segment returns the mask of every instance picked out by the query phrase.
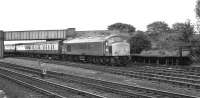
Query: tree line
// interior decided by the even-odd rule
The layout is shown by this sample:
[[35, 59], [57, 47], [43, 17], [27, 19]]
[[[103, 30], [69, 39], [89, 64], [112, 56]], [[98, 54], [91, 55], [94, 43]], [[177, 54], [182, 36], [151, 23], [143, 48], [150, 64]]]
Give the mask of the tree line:
[[[131, 53], [140, 53], [144, 50], [147, 50], [152, 48], [152, 43], [156, 43], [157, 45], [156, 49], [157, 48], [165, 48], [166, 44], [172, 44], [170, 43], [165, 43], [168, 41], [173, 41], [180, 42], [189, 43], [192, 39], [193, 34], [195, 34], [194, 25], [192, 25], [190, 21], [188, 21], [184, 23], [176, 23], [172, 25], [172, 28], [170, 28], [166, 22], [162, 21], [157, 21], [147, 25], [147, 30], [145, 31], [137, 30], [136, 32], [136, 28], [132, 25], [123, 23], [115, 23], [109, 26], [108, 25], [108, 30], [117, 30], [123, 33], [127, 33], [132, 36], [131, 37], [130, 41], [131, 45]], [[169, 36], [169, 35], [173, 35], [174, 36]]]
[[[151, 23], [147, 25], [147, 29], [146, 31], [136, 30], [136, 29], [133, 25], [124, 23], [116, 23], [109, 25], [107, 29], [110, 30], [117, 30], [121, 32], [122, 33], [126, 33], [130, 35], [131, 36], [130, 40], [131, 48], [131, 53], [140, 53], [144, 50], [148, 50], [153, 48], [162, 49], [173, 49], [177, 47], [179, 45], [180, 47], [180, 43], [184, 45], [190, 45], [200, 39], [200, 38], [195, 36], [200, 36], [196, 33], [200, 33], [200, 24], [197, 24], [200, 23], [200, 0], [197, 0], [196, 2], [195, 11], [196, 17], [198, 21], [196, 22], [198, 23], [194, 25], [190, 20], [186, 20], [185, 22], [181, 22], [175, 23], [170, 27], [169, 26], [166, 22], [162, 21], [156, 21]], [[197, 30], [195, 30], [195, 27], [197, 27]], [[199, 48], [198, 51], [200, 50]]]

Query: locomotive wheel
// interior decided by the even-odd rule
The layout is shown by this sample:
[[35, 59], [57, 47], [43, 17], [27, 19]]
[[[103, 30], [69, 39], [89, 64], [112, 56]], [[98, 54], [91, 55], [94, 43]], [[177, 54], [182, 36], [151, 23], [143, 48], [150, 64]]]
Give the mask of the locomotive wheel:
[[71, 56], [69, 56], [68, 60], [71, 61], [73, 61], [73, 57]]
[[96, 63], [99, 64], [100, 64], [100, 58], [98, 57], [96, 57]]
[[84, 63], [88, 63], [89, 61], [88, 62], [88, 57], [86, 56], [85, 55], [85, 59]]
[[68, 61], [69, 61], [69, 56], [62, 56], [65, 57], [61, 59]]
[[107, 65], [106, 60], [106, 58], [105, 57], [101, 58], [103, 59], [103, 65]]
[[100, 64], [104, 65], [104, 62], [103, 57], [100, 57]]
[[88, 63], [92, 63], [92, 61], [91, 57], [88, 56], [87, 59]]
[[98, 64], [99, 60], [98, 62], [98, 57], [95, 57], [95, 64]]
[[119, 62], [120, 60], [120, 66], [125, 66], [130, 62], [130, 58], [128, 57], [120, 57]]
[[66, 58], [63, 54], [61, 57], [61, 60], [65, 61], [66, 59], [67, 61], [67, 56]]
[[110, 59], [107, 57], [103, 57], [103, 61], [104, 65], [110, 65]]
[[94, 56], [92, 59], [92, 63], [95, 64], [96, 62], [96, 58]]
[[79, 56], [75, 56], [75, 62], [79, 62], [80, 60], [79, 61]]
[[77, 61], [75, 56], [72, 56], [73, 62], [76, 62]]
[[110, 64], [111, 66], [115, 66], [116, 65], [115, 60], [113, 57], [111, 58], [110, 59]]
[[93, 58], [91, 57], [89, 57], [89, 63], [93, 63]]

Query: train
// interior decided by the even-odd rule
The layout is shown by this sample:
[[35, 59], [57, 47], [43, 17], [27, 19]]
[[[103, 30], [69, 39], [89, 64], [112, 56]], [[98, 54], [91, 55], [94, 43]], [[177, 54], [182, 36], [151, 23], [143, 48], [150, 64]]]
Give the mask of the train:
[[63, 40], [57, 40], [42, 42], [26, 43], [12, 44], [8, 44], [4, 46], [4, 52], [5, 56], [26, 56], [39, 58], [43, 58], [60, 60], [78, 62], [89, 63], [106, 65], [117, 66], [125, 66], [130, 63], [138, 63], [156, 65], [190, 65], [192, 62], [190, 57], [188, 56], [154, 56], [135, 54], [131, 54], [130, 51], [130, 37], [126, 35], [118, 34], [112, 34], [110, 35], [101, 35], [93, 37], [89, 36], [84, 36]]
[[105, 36], [101, 35], [102, 36], [89, 37], [91, 36], [72, 38], [74, 39], [62, 40], [58, 40], [42, 42], [29, 43], [9, 44], [5, 45], [4, 48], [4, 52], [5, 56], [27, 56], [41, 58], [56, 59], [69, 61], [80, 62], [86, 62], [90, 63], [107, 65], [118, 66], [123, 66], [130, 62], [131, 59], [130, 54], [130, 48], [129, 37], [124, 35], [118, 34], [112, 34], [114, 35], [109, 35]]

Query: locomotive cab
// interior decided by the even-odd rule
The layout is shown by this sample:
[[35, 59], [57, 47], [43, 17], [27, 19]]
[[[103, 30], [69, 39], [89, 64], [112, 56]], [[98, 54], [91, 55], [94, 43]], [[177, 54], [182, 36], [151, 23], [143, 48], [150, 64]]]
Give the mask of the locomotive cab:
[[128, 38], [123, 36], [115, 36], [108, 38], [105, 45], [106, 45], [107, 55], [112, 56], [125, 56], [130, 55], [130, 44], [128, 42]]
[[[130, 45], [128, 43], [124, 42], [119, 42], [121, 43], [116, 43], [112, 44], [112, 56], [125, 56], [130, 55]], [[120, 47], [120, 48], [119, 49], [119, 47]]]

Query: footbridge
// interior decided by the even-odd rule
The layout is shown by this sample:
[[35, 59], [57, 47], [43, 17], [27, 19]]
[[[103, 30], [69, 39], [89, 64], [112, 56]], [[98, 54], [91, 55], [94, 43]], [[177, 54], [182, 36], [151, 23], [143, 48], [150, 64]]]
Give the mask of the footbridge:
[[69, 29], [55, 30], [34, 30], [18, 31], [2, 31], [1, 29], [0, 34], [0, 58], [3, 58], [4, 50], [4, 41], [12, 41], [29, 40], [63, 40], [68, 38], [71, 37], [75, 36], [75, 28], [67, 28]]

